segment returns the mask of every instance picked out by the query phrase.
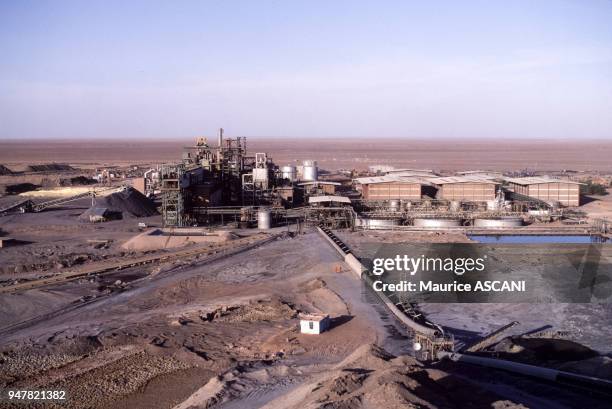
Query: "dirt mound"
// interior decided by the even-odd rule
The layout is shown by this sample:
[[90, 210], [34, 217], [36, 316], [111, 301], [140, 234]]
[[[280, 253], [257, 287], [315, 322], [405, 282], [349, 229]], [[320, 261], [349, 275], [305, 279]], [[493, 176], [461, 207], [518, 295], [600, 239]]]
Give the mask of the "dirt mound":
[[[441, 371], [427, 368], [410, 356], [394, 357], [377, 345], [364, 345], [356, 350], [333, 369], [315, 379], [310, 383], [305, 383], [282, 398], [283, 407], [298, 409], [306, 407], [331, 409], [356, 408], [444, 408], [457, 407], [456, 403], [461, 401], [461, 407], [478, 408], [498, 408], [502, 407], [523, 408], [523, 406], [505, 400], [490, 392], [483, 390], [466, 380]], [[267, 406], [274, 407], [277, 402], [273, 401]]]
[[73, 178], [60, 179], [59, 181], [59, 185], [62, 186], [71, 186], [90, 185], [98, 183], [95, 179], [85, 176], [80, 175], [82, 176], [71, 177]]
[[299, 287], [305, 291], [309, 292], [318, 289], [326, 287], [326, 282], [320, 278], [316, 278], [305, 282], [299, 283]]
[[5, 166], [1, 164], [0, 165], [0, 175], [12, 175], [13, 173], [10, 169]]
[[108, 208], [113, 211], [121, 211], [137, 217], [144, 217], [156, 215], [158, 213], [155, 204], [148, 198], [138, 191], [130, 187], [121, 192], [114, 193], [104, 198]]
[[506, 337], [493, 347], [493, 351], [503, 358], [530, 364], [541, 365], [551, 362], [561, 362], [578, 361], [593, 358], [599, 355], [596, 351], [576, 342], [564, 339], [540, 338]]
[[[338, 409], [369, 408], [446, 408], [457, 407], [456, 402], [461, 402], [461, 407], [478, 408], [525, 408], [484, 390], [466, 380], [438, 370], [428, 369], [410, 356], [395, 357], [377, 345], [363, 345], [336, 366], [313, 375], [306, 381], [285, 394], [267, 403], [266, 408], [280, 407], [293, 409], [312, 408]], [[214, 378], [179, 405], [176, 409], [204, 408], [225, 403], [241, 396], [251, 396], [279, 382], [283, 379], [300, 378], [300, 373], [295, 368], [280, 365], [264, 368], [236, 368]]]
[[143, 232], [131, 238], [122, 245], [123, 249], [143, 251], [180, 247], [195, 244], [203, 244], [214, 245], [217, 243], [224, 243], [239, 237], [231, 232], [225, 231], [205, 232], [201, 229], [195, 229], [183, 228], [181, 229], [170, 229], [166, 230], [162, 229], [156, 229]]
[[74, 170], [74, 168], [67, 164], [50, 163], [50, 164], [31, 165], [27, 166], [26, 171], [33, 172], [56, 171], [67, 171]]
[[280, 320], [288, 320], [296, 317], [297, 313], [292, 305], [277, 299], [271, 300], [260, 300], [244, 305], [224, 307], [209, 313], [201, 317], [205, 321], [215, 321], [232, 323], [239, 322], [273, 321]]
[[612, 358], [604, 356], [600, 356], [598, 357], [590, 358], [585, 360], [572, 362], [566, 362], [558, 366], [557, 368], [564, 371], [577, 373], [589, 376], [612, 380]]
[[146, 217], [158, 214], [155, 204], [148, 198], [133, 188], [129, 187], [120, 192], [114, 193], [106, 197], [96, 198], [96, 204], [78, 217], [82, 220], [89, 220], [89, 215], [92, 214], [94, 208], [107, 208], [110, 212], [122, 213], [123, 217], [129, 216], [136, 217]]
[[33, 191], [40, 187], [41, 186], [30, 183], [18, 183], [20, 184], [6, 185], [5, 190], [6, 194], [13, 195], [15, 195], [31, 191]]

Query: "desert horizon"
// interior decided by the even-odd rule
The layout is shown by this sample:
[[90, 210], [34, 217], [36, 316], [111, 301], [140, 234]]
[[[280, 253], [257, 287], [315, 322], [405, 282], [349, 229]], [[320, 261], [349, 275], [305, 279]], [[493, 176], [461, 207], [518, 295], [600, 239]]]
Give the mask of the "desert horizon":
[[[580, 171], [612, 171], [612, 141], [602, 140], [561, 141], [557, 140], [485, 140], [481, 139], [457, 140], [453, 139], [433, 140], [398, 138], [281, 138], [247, 137], [247, 153], [266, 152], [280, 165], [306, 159], [316, 159], [321, 168], [329, 170], [344, 169], [364, 170], [370, 165], [383, 164], [412, 168], [429, 168], [441, 170], [483, 169], [496, 171], [526, 169], [541, 171], [575, 170]], [[133, 164], [175, 162], [179, 160], [183, 147], [195, 144], [195, 137], [163, 140], [72, 139], [56, 140], [0, 140], [0, 162], [8, 167], [34, 163], [58, 162], [74, 164]], [[216, 145], [216, 137], [207, 137], [212, 145]]]

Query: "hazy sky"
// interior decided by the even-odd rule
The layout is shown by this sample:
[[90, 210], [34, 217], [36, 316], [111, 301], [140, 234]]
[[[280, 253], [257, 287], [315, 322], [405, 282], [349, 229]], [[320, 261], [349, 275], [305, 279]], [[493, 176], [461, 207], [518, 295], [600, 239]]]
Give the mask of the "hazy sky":
[[612, 1], [585, 0], [523, 1], [259, 1], [20, 1], [0, 0], [0, 138], [62, 138], [133, 137], [166, 138], [213, 134], [221, 125], [229, 135], [262, 136], [352, 136], [532, 138], [612, 138]]

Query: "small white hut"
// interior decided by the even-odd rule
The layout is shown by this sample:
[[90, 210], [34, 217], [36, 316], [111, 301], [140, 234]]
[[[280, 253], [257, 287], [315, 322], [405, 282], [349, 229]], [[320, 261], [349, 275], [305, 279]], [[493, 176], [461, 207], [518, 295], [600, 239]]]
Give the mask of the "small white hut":
[[329, 315], [321, 314], [299, 314], [300, 324], [300, 332], [307, 334], [319, 334], [329, 329], [330, 325], [330, 319]]

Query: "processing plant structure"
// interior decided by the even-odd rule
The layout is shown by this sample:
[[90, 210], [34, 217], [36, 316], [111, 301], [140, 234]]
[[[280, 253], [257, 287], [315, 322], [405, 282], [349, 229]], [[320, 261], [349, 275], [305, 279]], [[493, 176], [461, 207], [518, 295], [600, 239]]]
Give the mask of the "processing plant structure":
[[[167, 227], [203, 226], [233, 223], [237, 227], [257, 226], [265, 230], [274, 225], [315, 225], [334, 228], [369, 229], [510, 229], [537, 222], [563, 221], [567, 224], [580, 223], [585, 218], [579, 209], [581, 182], [544, 176], [508, 177], [496, 172], [468, 171], [442, 175], [428, 169], [395, 169], [389, 166], [379, 167], [343, 181], [320, 178], [316, 160], [304, 160], [298, 165], [277, 166], [266, 152], [248, 153], [246, 137], [225, 138], [220, 128], [216, 144], [212, 144], [205, 138], [198, 138], [195, 146], [185, 147], [181, 163], [161, 165], [149, 174], [156, 179], [144, 180], [144, 186], [159, 187], [163, 224]], [[609, 228], [609, 224], [592, 222], [600, 230]]]
[[335, 185], [330, 182], [318, 182], [318, 170], [316, 161], [304, 160], [300, 166], [288, 165], [279, 168], [266, 153], [260, 152], [251, 155], [247, 153], [246, 137], [224, 138], [223, 129], [219, 129], [217, 145], [211, 145], [206, 138], [198, 138], [195, 146], [185, 148], [181, 163], [161, 165], [160, 174], [160, 192], [162, 200], [162, 214], [164, 227], [181, 227], [230, 222], [242, 223], [243, 228], [256, 221], [261, 228], [270, 225], [273, 220], [300, 221], [325, 218], [329, 220], [339, 220], [340, 224], [351, 225], [353, 217], [349, 199], [336, 202], [335, 196], [327, 200], [319, 198], [312, 201], [313, 206], [302, 206], [312, 196], [322, 192], [329, 192], [329, 187]]

